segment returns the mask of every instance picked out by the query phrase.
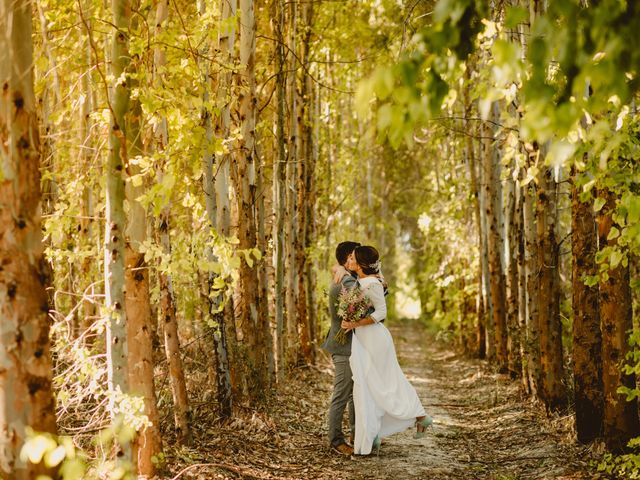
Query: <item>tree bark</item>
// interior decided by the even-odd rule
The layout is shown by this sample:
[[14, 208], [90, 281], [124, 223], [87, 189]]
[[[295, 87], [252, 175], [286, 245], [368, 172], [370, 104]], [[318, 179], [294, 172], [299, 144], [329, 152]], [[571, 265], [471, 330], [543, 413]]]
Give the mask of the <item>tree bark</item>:
[[[152, 321], [149, 286], [149, 269], [140, 248], [147, 237], [146, 211], [137, 199], [145, 192], [145, 183], [135, 184], [132, 179], [141, 173], [139, 162], [129, 162], [129, 158], [140, 157], [144, 154], [141, 128], [142, 108], [138, 98], [131, 100], [128, 114], [125, 119], [127, 123], [126, 130], [129, 157], [126, 162], [126, 172], [130, 176], [125, 188], [125, 195], [128, 208], [125, 235], [125, 294], [127, 322], [129, 387], [132, 395], [143, 397], [144, 412], [151, 424], [139, 432], [133, 442], [134, 457], [139, 475], [150, 477], [155, 475], [155, 464], [153, 460], [162, 450], [159, 417], [155, 390], [152, 339], [154, 325]], [[131, 17], [130, 32], [138, 32], [138, 15]], [[126, 79], [130, 89], [137, 88], [138, 82], [133, 76]], [[138, 57], [133, 57], [129, 70], [133, 74], [137, 68]], [[136, 2], [133, 9], [138, 10], [139, 6]]]
[[[175, 300], [171, 276], [165, 272], [159, 271], [158, 276], [160, 295], [160, 313], [163, 324], [165, 354], [168, 362], [170, 381], [174, 406], [174, 422], [179, 443], [185, 445], [191, 444], [192, 437], [189, 419], [190, 408], [181, 356]], [[169, 231], [169, 218], [168, 211], [164, 211], [161, 215], [158, 228], [159, 242], [165, 254], [170, 255], [171, 251]]]
[[286, 334], [285, 355], [286, 361], [289, 366], [297, 365], [300, 361], [301, 347], [299, 340], [299, 330], [296, 309], [297, 298], [299, 294], [297, 281], [299, 266], [296, 262], [296, 254], [299, 249], [298, 226], [298, 220], [299, 208], [297, 194], [298, 185], [297, 174], [299, 167], [298, 163], [300, 159], [298, 121], [298, 107], [299, 103], [297, 79], [298, 61], [297, 43], [298, 33], [298, 2], [288, 2], [289, 13], [288, 18], [288, 37], [287, 41], [288, 57], [288, 74], [286, 78], [286, 94], [288, 98], [287, 107], [288, 133], [286, 171], [285, 245], [286, 257], [285, 278], [286, 320]]
[[524, 203], [525, 190], [519, 183], [520, 177], [516, 184], [516, 193], [515, 228], [519, 233], [517, 236], [517, 243], [513, 248], [517, 249], [516, 261], [517, 265], [518, 287], [518, 320], [519, 351], [521, 368], [521, 378], [524, 390], [527, 394], [531, 394], [530, 379], [526, 345], [527, 329], [527, 278], [526, 269], [525, 240]]
[[530, 184], [524, 188], [523, 209], [524, 249], [524, 257], [526, 281], [526, 292], [527, 304], [525, 350], [527, 362], [528, 382], [531, 394], [535, 397], [539, 397], [541, 393], [541, 377], [539, 331], [539, 271], [537, 255], [537, 242], [535, 220], [534, 187]]
[[[231, 373], [227, 340], [226, 320], [220, 292], [214, 288], [216, 276], [214, 272], [208, 271], [206, 327], [212, 342], [213, 355], [211, 356], [212, 364], [215, 375], [217, 400], [222, 418], [230, 418], [232, 414], [233, 404]], [[205, 151], [203, 162], [204, 170], [203, 178], [206, 208], [209, 225], [212, 229], [217, 230], [219, 215], [216, 178], [214, 176], [214, 156]], [[214, 134], [211, 116], [211, 112], [203, 110], [203, 122], [205, 127], [207, 142], [212, 142]], [[208, 76], [204, 77], [205, 86], [203, 102], [206, 106], [209, 99]], [[205, 254], [208, 261], [213, 262], [218, 261], [210, 247]], [[200, 16], [204, 15], [206, 6], [205, 1], [199, 1], [198, 6]]]
[[[168, 363], [169, 377], [174, 407], [174, 422], [179, 444], [190, 445], [192, 437], [189, 419], [189, 403], [180, 349], [180, 341], [178, 333], [178, 322], [176, 312], [176, 306], [171, 275], [158, 268], [158, 284], [160, 292], [160, 317], [163, 324], [164, 344], [165, 353]], [[170, 226], [170, 202], [161, 211], [157, 229], [157, 240], [161, 247], [163, 253], [167, 256], [171, 255]], [[164, 48], [157, 46], [154, 51], [154, 81], [158, 86], [162, 85], [164, 78], [164, 68], [166, 61]], [[156, 150], [161, 153], [165, 150], [168, 140], [168, 129], [167, 120], [163, 117], [156, 125], [154, 133]], [[159, 38], [168, 17], [169, 7], [168, 0], [159, 0], [156, 6], [155, 35]], [[165, 166], [161, 164], [159, 171]], [[158, 176], [160, 182], [162, 172]]]
[[286, 166], [285, 129], [284, 124], [285, 120], [286, 88], [284, 41], [283, 31], [285, 19], [284, 0], [275, 0], [274, 5], [275, 9], [274, 22], [275, 34], [278, 41], [276, 47], [277, 74], [276, 79], [276, 96], [277, 100], [276, 113], [276, 131], [277, 153], [274, 159], [274, 173], [273, 177], [274, 187], [274, 207], [276, 218], [273, 233], [275, 253], [275, 286], [274, 290], [275, 304], [276, 334], [277, 353], [276, 358], [277, 378], [279, 382], [284, 380], [284, 375], [286, 370], [285, 351], [284, 300], [285, 296], [284, 285], [285, 263], [285, 240], [284, 236], [285, 224], [286, 192]]
[[498, 214], [500, 207], [498, 192], [499, 179], [495, 174], [495, 164], [496, 156], [493, 152], [491, 140], [492, 136], [490, 128], [485, 127], [485, 139], [483, 163], [484, 171], [484, 184], [486, 204], [485, 209], [487, 220], [487, 239], [489, 263], [491, 296], [496, 352], [496, 362], [500, 371], [505, 373], [507, 366], [507, 344], [505, 282], [502, 267], [502, 241], [500, 231]]
[[[483, 294], [482, 299], [483, 303], [482, 308], [484, 323], [484, 337], [479, 339], [484, 345], [485, 358], [492, 361], [495, 357], [495, 341], [492, 300], [490, 284], [490, 276], [488, 246], [488, 224], [486, 212], [487, 201], [485, 188], [479, 189], [479, 204], [481, 215], [480, 220], [481, 224], [480, 253], [480, 265], [479, 269], [481, 274], [482, 290]], [[480, 182], [481, 186], [486, 182], [483, 171], [484, 169], [479, 166]], [[481, 157], [483, 153], [483, 146], [481, 143], [479, 152]]]
[[49, 267], [44, 257], [41, 230], [40, 151], [36, 101], [33, 89], [33, 66], [31, 2], [21, 0], [3, 0], [0, 4], [0, 82], [2, 89], [0, 96], [0, 223], [0, 323], [2, 330], [0, 337], [0, 438], [3, 447], [0, 453], [0, 478], [22, 480], [34, 478], [39, 474], [55, 474], [43, 465], [26, 464], [20, 460], [20, 451], [26, 438], [25, 428], [29, 426], [39, 432], [56, 433], [55, 405], [52, 390], [52, 364], [49, 342], [48, 304], [46, 291], [50, 278]]
[[[481, 217], [480, 198], [481, 193], [479, 189], [478, 180], [477, 164], [472, 135], [466, 135], [465, 154], [467, 161], [471, 183], [471, 191], [473, 195], [473, 205], [474, 217], [477, 235], [477, 242], [479, 257], [477, 275], [477, 287], [478, 291], [476, 301], [476, 326], [475, 339], [476, 345], [475, 349], [477, 358], [486, 358], [484, 295], [483, 294], [483, 263], [482, 259], [483, 253], [482, 243], [483, 234]], [[469, 99], [468, 87], [465, 91], [465, 117], [471, 117], [471, 105]], [[473, 128], [467, 121], [466, 129], [471, 133]]]
[[[238, 76], [239, 113], [240, 125], [242, 137], [232, 172], [237, 202], [239, 249], [249, 252], [257, 251], [257, 230], [255, 205], [257, 152], [255, 142], [256, 103], [255, 78], [255, 27], [254, 4], [253, 0], [240, 0], [241, 17], [240, 22], [240, 57], [241, 69]], [[268, 326], [268, 317], [259, 318], [259, 285], [258, 270], [253, 262], [259, 261], [254, 253], [247, 253], [240, 265], [238, 299], [236, 306], [238, 310], [238, 326], [244, 339], [244, 346], [247, 352], [246, 375], [251, 381], [249, 393], [253, 400], [261, 398], [269, 388], [268, 370], [264, 368], [267, 361], [267, 349], [272, 348]]]
[[[92, 123], [91, 114], [93, 110], [93, 93], [89, 75], [83, 75], [81, 80], [82, 90], [84, 98], [80, 110], [79, 152], [78, 159], [84, 174], [90, 170], [92, 145]], [[91, 248], [94, 232], [93, 233], [94, 199], [92, 185], [85, 182], [82, 193], [80, 228], [80, 245], [83, 250]], [[90, 329], [97, 317], [96, 305], [93, 300], [94, 294], [94, 287], [92, 282], [83, 291], [83, 305], [78, 333], [83, 337], [85, 345], [91, 346], [95, 335]], [[92, 266], [95, 262], [87, 255], [82, 261], [81, 268], [81, 274], [82, 286], [92, 279]], [[89, 35], [92, 27], [89, 19], [85, 19], [88, 31], [86, 37], [83, 38], [82, 44], [86, 57], [87, 68], [92, 65]], [[90, 8], [88, 0], [83, 0], [82, 9], [86, 13]]]
[[313, 3], [301, 6], [301, 16], [303, 32], [302, 41], [302, 47], [299, 60], [304, 66], [304, 73], [301, 80], [301, 92], [297, 111], [298, 137], [298, 151], [299, 159], [297, 173], [297, 200], [298, 210], [296, 226], [297, 230], [296, 239], [296, 265], [301, 273], [297, 277], [296, 315], [300, 346], [301, 358], [306, 364], [312, 364], [315, 359], [315, 352], [312, 346], [312, 331], [310, 321], [310, 312], [308, 306], [305, 274], [309, 272], [307, 252], [311, 245], [309, 235], [308, 226], [312, 212], [308, 205], [312, 200], [309, 189], [309, 177], [313, 167], [312, 151], [313, 147], [311, 130], [313, 123], [312, 112], [314, 101], [308, 71], [310, 67], [308, 61], [311, 39], [313, 15]]
[[[640, 435], [637, 398], [627, 402], [625, 396], [616, 392], [620, 385], [635, 389], [636, 381], [634, 374], [624, 374], [620, 367], [629, 351], [628, 334], [632, 329], [632, 307], [628, 264], [623, 260], [616, 266], [601, 274], [600, 285], [600, 314], [602, 333], [602, 372], [604, 400], [604, 439], [609, 450], [617, 454], [624, 450], [628, 441], [632, 438]], [[613, 227], [622, 230], [613, 219], [616, 207], [616, 194], [610, 190], [604, 188], [598, 195], [606, 202], [598, 214], [598, 232], [600, 249], [607, 247], [619, 248], [617, 238], [609, 238]]]
[[572, 243], [573, 341], [573, 368], [575, 387], [575, 404], [577, 439], [583, 443], [587, 443], [601, 436], [603, 421], [602, 344], [602, 337], [600, 326], [598, 285], [590, 286], [585, 285], [585, 277], [597, 275], [595, 259], [597, 248], [597, 238], [595, 217], [593, 213], [593, 201], [585, 202], [580, 201], [580, 190], [576, 185], [576, 176], [574, 175], [572, 186], [572, 212], [571, 221]]
[[[314, 87], [311, 77], [307, 74], [306, 78], [308, 95], [313, 99], [313, 110], [310, 110], [309, 119], [309, 127], [306, 131], [308, 138], [306, 144], [307, 150], [306, 154], [307, 162], [305, 170], [306, 176], [305, 180], [306, 200], [305, 206], [306, 210], [306, 220], [305, 224], [306, 249], [315, 244], [316, 240], [316, 218], [315, 211], [317, 195], [316, 186], [316, 170], [319, 154], [318, 150], [319, 110], [320, 105], [318, 92]], [[310, 340], [312, 346], [316, 346], [320, 337], [318, 332], [316, 286], [316, 273], [313, 260], [308, 257], [305, 266], [305, 284]], [[313, 359], [315, 362], [315, 349]]]
[[[110, 91], [111, 123], [109, 139], [109, 154], [106, 172], [107, 183], [106, 194], [105, 269], [106, 305], [108, 318], [106, 334], [109, 391], [120, 391], [125, 394], [129, 394], [127, 336], [125, 298], [125, 279], [124, 232], [126, 225], [124, 206], [125, 193], [124, 170], [128, 157], [125, 130], [125, 119], [129, 106], [129, 85], [120, 78], [125, 74], [129, 63], [128, 40], [128, 29], [130, 24], [131, 8], [128, 0], [112, 0], [113, 22], [114, 28], [111, 58], [111, 72], [115, 82]], [[122, 449], [117, 456], [122, 465], [133, 462], [132, 445], [125, 443], [118, 446]], [[112, 421], [115, 425], [118, 416], [112, 403], [111, 408]]]
[[552, 176], [551, 169], [544, 167], [538, 177], [536, 208], [537, 260], [539, 271], [539, 298], [540, 358], [542, 378], [542, 394], [541, 398], [549, 410], [558, 411], [566, 405], [566, 394], [563, 383], [562, 326], [560, 316], [559, 253], [559, 246], [557, 238], [557, 185]]
[[519, 298], [518, 253], [518, 246], [522, 233], [518, 221], [518, 210], [516, 200], [516, 184], [509, 177], [506, 181], [506, 223], [505, 234], [509, 244], [506, 250], [506, 269], [507, 311], [507, 350], [508, 370], [512, 378], [516, 378], [521, 374], [520, 339], [520, 327], [518, 318]]

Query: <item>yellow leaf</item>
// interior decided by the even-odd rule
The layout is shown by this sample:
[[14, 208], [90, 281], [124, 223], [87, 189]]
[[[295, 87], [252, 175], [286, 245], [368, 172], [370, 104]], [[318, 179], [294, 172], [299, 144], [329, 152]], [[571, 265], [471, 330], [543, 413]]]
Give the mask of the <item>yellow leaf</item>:
[[38, 464], [46, 452], [56, 448], [57, 445], [55, 441], [49, 437], [44, 435], [37, 435], [27, 441], [23, 447], [21, 453], [21, 458], [24, 462], [27, 460], [34, 464]]
[[251, 258], [250, 251], [246, 250], [244, 250], [242, 251], [245, 257], [246, 262], [251, 269], [253, 266], [253, 259]]
[[60, 464], [64, 459], [66, 455], [66, 451], [65, 446], [61, 445], [53, 450], [48, 452], [45, 456], [45, 465], [49, 467], [54, 467]]
[[141, 173], [130, 177], [132, 184], [134, 187], [138, 187], [142, 185], [143, 181]]
[[618, 238], [620, 235], [620, 231], [615, 227], [611, 227], [611, 229], [607, 237], [607, 240], [612, 240]]

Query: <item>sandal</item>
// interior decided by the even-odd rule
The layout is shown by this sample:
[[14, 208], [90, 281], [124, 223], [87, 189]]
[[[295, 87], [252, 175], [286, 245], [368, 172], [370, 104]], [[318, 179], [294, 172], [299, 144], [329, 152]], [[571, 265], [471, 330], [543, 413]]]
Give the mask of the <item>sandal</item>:
[[416, 419], [416, 433], [414, 434], [414, 438], [419, 439], [424, 437], [427, 428], [433, 426], [433, 420], [428, 414], [420, 419]]

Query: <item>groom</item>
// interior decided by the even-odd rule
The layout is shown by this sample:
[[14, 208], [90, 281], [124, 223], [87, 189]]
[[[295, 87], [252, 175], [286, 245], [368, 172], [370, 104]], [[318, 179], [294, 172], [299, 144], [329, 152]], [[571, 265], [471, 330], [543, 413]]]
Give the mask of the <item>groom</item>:
[[355, 242], [347, 241], [338, 245], [335, 253], [338, 264], [332, 269], [333, 277], [328, 296], [331, 327], [322, 346], [325, 350], [331, 354], [335, 370], [334, 385], [328, 417], [329, 440], [331, 448], [338, 453], [345, 455], [353, 455], [353, 447], [346, 443], [342, 427], [342, 420], [345, 408], [348, 404], [349, 421], [351, 437], [353, 437], [355, 430], [355, 413], [352, 396], [353, 382], [349, 359], [351, 352], [352, 334], [347, 335], [347, 343], [343, 345], [334, 340], [336, 333], [340, 330], [341, 320], [337, 314], [337, 306], [339, 293], [343, 288], [352, 289], [356, 284], [356, 277], [346, 270], [345, 266], [349, 257], [360, 244]]

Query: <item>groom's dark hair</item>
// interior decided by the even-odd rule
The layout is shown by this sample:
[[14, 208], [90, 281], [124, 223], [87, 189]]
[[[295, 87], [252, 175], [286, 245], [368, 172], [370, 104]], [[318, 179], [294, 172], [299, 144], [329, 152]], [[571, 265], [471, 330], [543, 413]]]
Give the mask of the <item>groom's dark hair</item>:
[[336, 259], [340, 265], [344, 265], [346, 262], [350, 254], [354, 251], [356, 247], [360, 246], [360, 243], [351, 241], [346, 241], [338, 244], [335, 254], [336, 255]]

